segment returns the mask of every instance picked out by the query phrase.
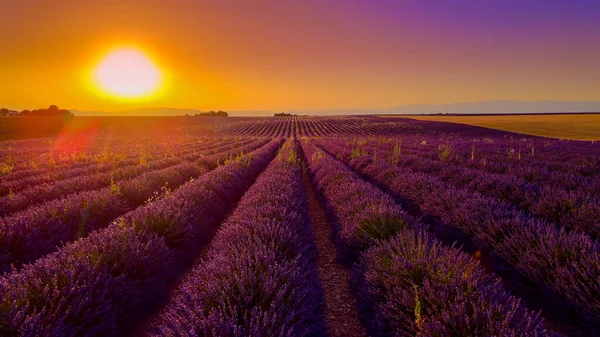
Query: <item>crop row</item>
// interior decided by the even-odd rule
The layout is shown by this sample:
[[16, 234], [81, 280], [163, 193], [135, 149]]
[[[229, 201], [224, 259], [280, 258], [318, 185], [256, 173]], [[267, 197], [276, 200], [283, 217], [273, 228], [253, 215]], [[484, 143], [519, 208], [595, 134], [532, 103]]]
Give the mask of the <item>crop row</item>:
[[[114, 136], [109, 139], [96, 139], [96, 142], [91, 143], [85, 142], [74, 142], [65, 147], [60, 148], [57, 146], [59, 142], [58, 137], [53, 137], [17, 140], [0, 141], [0, 160], [4, 160], [8, 157], [13, 157], [17, 162], [24, 162], [21, 158], [26, 160], [35, 157], [54, 155], [58, 157], [65, 155], [70, 155], [83, 152], [95, 153], [108, 147], [119, 147], [128, 143], [130, 148], [131, 144], [131, 137], [127, 136], [115, 137]], [[168, 143], [170, 140], [166, 140]]]
[[327, 118], [319, 117], [298, 117], [296, 120], [297, 135], [303, 137], [319, 137], [342, 136], [363, 136], [404, 134], [405, 135], [426, 132], [426, 129], [417, 124], [406, 123], [406, 121], [385, 120], [377, 118], [367, 117], [331, 117]]
[[[497, 166], [499, 170], [508, 171], [520, 166], [526, 167], [531, 164], [535, 164], [538, 169], [558, 172], [571, 173], [586, 176], [598, 173], [598, 163], [594, 160], [600, 153], [600, 148], [597, 143], [568, 141], [533, 137], [517, 137], [507, 134], [500, 137], [459, 137], [441, 134], [436, 136], [424, 134], [407, 136], [399, 135], [389, 139], [395, 142], [399, 141], [405, 145], [404, 149], [425, 149], [430, 159], [436, 159], [439, 155], [439, 150], [449, 150], [450, 159], [471, 164]], [[376, 141], [381, 142], [383, 138], [379, 137]]]
[[[538, 217], [559, 224], [569, 230], [584, 232], [595, 238], [600, 237], [600, 198], [583, 191], [570, 191], [548, 184], [529, 182], [516, 176], [508, 174], [496, 174], [446, 162], [424, 158], [420, 155], [404, 154], [396, 155], [398, 149], [368, 144], [336, 152], [336, 156], [343, 160], [348, 161], [360, 155], [364, 156], [372, 154], [375, 159], [384, 160], [410, 172], [426, 173], [456, 187], [478, 192], [484, 195], [509, 203]], [[322, 143], [327, 144], [327, 140]]]
[[0, 162], [5, 155], [25, 156], [48, 153], [58, 155], [99, 150], [124, 146], [133, 148], [150, 144], [156, 146], [168, 148], [175, 144], [193, 143], [195, 141], [214, 137], [211, 123], [189, 123], [182, 119], [159, 119], [135, 120], [118, 118], [126, 125], [114, 125], [119, 123], [116, 118], [117, 123], [106, 123], [102, 125], [87, 125], [85, 120], [73, 119], [73, 124], [80, 124], [74, 128], [67, 127], [64, 131], [53, 137], [0, 141]]
[[176, 145], [166, 150], [158, 147], [156, 148], [123, 152], [112, 150], [107, 150], [89, 160], [65, 162], [62, 166], [57, 164], [44, 167], [32, 163], [33, 167], [5, 176], [0, 184], [0, 192], [2, 196], [11, 193], [15, 193], [29, 186], [49, 183], [60, 180], [72, 178], [86, 174], [92, 174], [134, 165], [143, 165], [154, 159], [167, 158], [179, 155], [184, 155], [211, 148], [222, 146], [230, 142], [219, 143], [217, 140], [209, 143], [195, 144], [182, 146]]
[[[411, 172], [381, 160], [373, 160], [372, 156], [359, 156], [346, 163], [365, 176], [389, 190], [396, 198], [416, 203], [422, 212], [437, 217], [443, 226], [456, 229], [472, 238], [476, 244], [480, 245], [510, 267], [540, 286], [539, 289], [529, 289], [533, 293], [541, 293], [540, 297], [553, 300], [555, 304], [546, 303], [551, 309], [564, 308], [573, 310], [577, 315], [580, 324], [597, 333], [600, 311], [600, 246], [587, 235], [573, 232], [567, 232], [541, 220], [535, 219], [503, 202], [466, 190], [454, 187], [426, 174]], [[345, 151], [344, 147], [332, 140], [324, 148], [333, 154]]]
[[120, 168], [102, 172], [100, 167], [91, 167], [85, 171], [92, 172], [92, 174], [88, 174], [82, 173], [71, 178], [40, 184], [35, 184], [16, 193], [12, 193], [0, 197], [0, 216], [5, 216], [11, 213], [22, 210], [37, 203], [58, 198], [72, 193], [101, 188], [122, 181], [133, 178], [143, 173], [154, 170], [166, 168], [175, 165], [183, 160], [192, 161], [196, 160], [203, 155], [209, 155], [219, 151], [227, 150], [244, 144], [237, 143], [213, 146], [206, 147], [202, 149], [190, 149], [180, 154], [180, 158], [173, 157], [155, 160], [150, 159], [142, 163], [134, 161], [128, 163], [129, 165]]
[[281, 137], [288, 138], [294, 136], [321, 137], [334, 136], [392, 135], [399, 134], [413, 134], [423, 132], [427, 130], [417, 123], [408, 123], [405, 121], [393, 121], [367, 117], [277, 117], [275, 118], [239, 121], [225, 127], [218, 133], [225, 136], [262, 137]]
[[515, 145], [514, 141], [502, 138], [490, 139], [491, 143], [477, 139], [467, 140], [462, 138], [454, 139], [448, 139], [423, 136], [417, 137], [401, 137], [388, 140], [375, 140], [355, 139], [350, 141], [359, 149], [364, 145], [381, 147], [390, 150], [395, 146], [402, 155], [409, 154], [418, 155], [424, 159], [459, 165], [468, 168], [496, 174], [507, 174], [529, 182], [547, 186], [557, 187], [568, 191], [577, 190], [587, 193], [595, 193], [599, 197], [598, 190], [600, 186], [600, 160], [600, 149], [592, 144], [567, 143], [554, 140], [539, 140], [535, 139], [518, 141]]
[[132, 211], [106, 228], [94, 232], [87, 237], [72, 243], [24, 268], [0, 278], [0, 333], [4, 335], [15, 334], [26, 336], [33, 335], [105, 335], [128, 334], [147, 315], [163, 301], [169, 284], [175, 281], [210, 237], [212, 232], [227, 212], [273, 158], [280, 144], [275, 140], [249, 155], [250, 160], [238, 160], [222, 166], [183, 186], [158, 201]]
[[254, 137], [290, 138], [294, 135], [293, 126], [289, 118], [279, 118], [260, 119], [258, 120], [238, 122], [228, 127], [222, 131], [222, 135], [231, 136]]
[[52, 140], [54, 144], [37, 152], [24, 153], [11, 149], [0, 154], [0, 166], [10, 169], [0, 170], [0, 175], [7, 179], [16, 179], [38, 174], [39, 172], [48, 171], [57, 173], [66, 168], [75, 168], [98, 163], [117, 163], [125, 158], [134, 157], [144, 157], [154, 154], [167, 157], [186, 148], [193, 147], [197, 145], [201, 146], [207, 143], [230, 142], [234, 138], [215, 138], [182, 136], [174, 137], [170, 136], [163, 139], [150, 135], [146, 135], [137, 137], [133, 134], [119, 137], [117, 142], [114, 135], [109, 135], [111, 139], [105, 142], [96, 144], [81, 144], [81, 149], [61, 148], [60, 136]]
[[[99, 144], [95, 146], [90, 146], [84, 142], [78, 146], [65, 148], [66, 149], [57, 148], [57, 144], [47, 147], [34, 148], [30, 151], [22, 151], [11, 149], [0, 154], [0, 161], [5, 167], [10, 165], [10, 171], [5, 170], [1, 174], [7, 178], [22, 178], [29, 175], [34, 174], [41, 170], [57, 170], [69, 167], [82, 167], [97, 162], [117, 161], [124, 157], [152, 151], [166, 154], [173, 151], [177, 151], [181, 148], [189, 146], [188, 142], [182, 142], [175, 139], [170, 139], [157, 141], [154, 139], [134, 139], [130, 136], [119, 141], [111, 141], [110, 144]], [[52, 142], [58, 142], [56, 139]]]
[[[152, 197], [160, 197], [192, 178], [197, 177], [208, 170], [204, 165], [212, 160], [211, 168], [216, 167], [218, 161], [230, 157], [240, 150], [236, 148], [203, 158], [195, 163], [186, 162], [161, 170], [149, 172], [135, 178], [97, 190], [73, 194], [38, 205], [17, 213], [0, 221], [0, 272], [6, 272], [12, 264], [16, 266], [33, 261], [57, 249], [61, 242], [69, 242], [86, 235], [94, 230], [105, 227], [118, 216], [142, 204]], [[242, 150], [251, 151], [265, 144], [263, 139], [243, 146]]]
[[288, 140], [274, 160], [241, 200], [236, 209], [216, 234], [206, 255], [192, 270], [182, 283], [157, 319], [152, 322], [150, 335], [159, 336], [206, 335], [213, 336], [314, 336], [324, 335], [324, 328], [322, 310], [323, 304], [315, 263], [315, 250], [307, 210], [307, 197], [304, 189], [302, 168], [297, 156], [298, 151], [294, 141]]
[[376, 336], [412, 336], [416, 335], [435, 336], [455, 335], [460, 336], [530, 336], [553, 335], [544, 328], [544, 321], [536, 314], [529, 312], [523, 304], [504, 290], [499, 280], [485, 273], [477, 261], [454, 247], [445, 247], [422, 230], [423, 225], [410, 218], [389, 196], [365, 181], [340, 162], [308, 142], [303, 142], [304, 152], [317, 189], [326, 202], [330, 218], [334, 220], [338, 239], [341, 245], [350, 250], [359, 262], [354, 265], [354, 282], [361, 311], [369, 333]]
[[40, 164], [39, 159], [36, 161], [28, 161], [30, 166], [27, 170], [23, 170], [7, 175], [3, 177], [0, 191], [3, 195], [8, 193], [9, 187], [14, 192], [18, 191], [22, 186], [44, 183], [49, 181], [49, 179], [56, 180], [64, 179], [91, 172], [105, 170], [109, 168], [117, 168], [161, 157], [165, 158], [206, 146], [203, 144], [186, 144], [185, 146], [177, 145], [171, 146], [167, 152], [164, 148], [138, 149], [133, 150], [130, 148], [124, 151], [120, 151], [117, 149], [105, 149], [100, 153], [94, 155], [86, 154], [85, 160], [76, 160], [44, 166]]

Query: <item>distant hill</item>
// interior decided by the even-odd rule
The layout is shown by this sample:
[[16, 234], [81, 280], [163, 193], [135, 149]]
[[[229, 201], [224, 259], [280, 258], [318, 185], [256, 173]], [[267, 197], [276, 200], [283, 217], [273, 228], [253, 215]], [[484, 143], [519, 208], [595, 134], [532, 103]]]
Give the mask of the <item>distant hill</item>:
[[[184, 109], [161, 107], [151, 107], [147, 108], [141, 108], [117, 111], [106, 112], [104, 111], [82, 111], [74, 109], [69, 110], [77, 116], [182, 116], [186, 114], [192, 116], [197, 114], [207, 112], [196, 109]], [[254, 111], [236, 111], [228, 112], [229, 116], [272, 116], [274, 112], [267, 110], [256, 110]]]
[[502, 100], [496, 100], [492, 101], [468, 102], [439, 105], [407, 105], [394, 107], [382, 110], [381, 113], [388, 114], [408, 114], [423, 113], [427, 114], [444, 113], [458, 114], [471, 113], [479, 113], [484, 114], [491, 113], [537, 113], [568, 112], [600, 112], [600, 101], [581, 101], [577, 102], [563, 101], [524, 101]]
[[491, 114], [514, 113], [531, 113], [584, 112], [600, 112], [600, 101], [526, 101], [504, 100], [495, 100], [491, 101], [469, 102], [435, 105], [404, 105], [383, 109], [339, 109], [317, 110], [289, 110], [285, 112], [302, 115], [319, 115], [323, 116], [342, 115], [388, 114], [436, 114], [440, 113], [459, 114]]
[[77, 116], [181, 116], [186, 114], [193, 115], [198, 113], [202, 113], [202, 111], [194, 109], [180, 109], [176, 108], [154, 107], [148, 108], [141, 108], [126, 110], [109, 112], [99, 111], [89, 111], [69, 110]]
[[[381, 109], [333, 109], [311, 110], [293, 110], [279, 111], [263, 110], [241, 111], [228, 111], [229, 116], [272, 116], [278, 112], [290, 113], [300, 115], [324, 116], [341, 115], [388, 114], [435, 114], [439, 113], [458, 114], [484, 114], [507, 113], [542, 113], [565, 112], [600, 112], [600, 101], [526, 101], [504, 100], [494, 100], [492, 101], [469, 102], [435, 105], [405, 105]], [[82, 111], [70, 109], [76, 116], [173, 116], [194, 115], [205, 111], [194, 109], [184, 109], [161, 107], [150, 107], [111, 112], [97, 111]]]

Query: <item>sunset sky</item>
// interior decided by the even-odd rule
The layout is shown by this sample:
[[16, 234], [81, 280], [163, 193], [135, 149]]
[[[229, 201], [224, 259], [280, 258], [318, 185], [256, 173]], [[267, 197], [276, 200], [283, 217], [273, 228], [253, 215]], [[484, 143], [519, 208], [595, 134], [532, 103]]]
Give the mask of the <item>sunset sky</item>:
[[[28, 109], [56, 104], [64, 108], [84, 110], [115, 110], [152, 106], [206, 109], [253, 110], [379, 108], [408, 104], [434, 104], [501, 99], [524, 100], [600, 100], [600, 1], [596, 0], [438, 0], [365, 0], [241, 1], [167, 0], [0, 0], [0, 106], [16, 109]], [[127, 100], [103, 94], [90, 78], [94, 68], [109, 51], [123, 46], [136, 48], [149, 57], [162, 74], [162, 88], [158, 94], [138, 100]]]

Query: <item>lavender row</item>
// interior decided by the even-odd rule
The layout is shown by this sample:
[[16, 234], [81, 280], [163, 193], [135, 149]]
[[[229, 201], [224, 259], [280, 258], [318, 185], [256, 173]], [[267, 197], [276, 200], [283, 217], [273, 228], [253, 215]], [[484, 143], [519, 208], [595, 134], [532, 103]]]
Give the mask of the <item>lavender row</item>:
[[224, 130], [223, 129], [222, 134], [227, 135], [262, 137], [272, 137], [276, 138], [283, 137], [287, 138], [292, 136], [293, 133], [292, 128], [292, 120], [288, 117], [279, 117], [275, 118], [267, 118], [244, 122], [233, 123]]
[[10, 154], [4, 158], [0, 159], [0, 163], [8, 164], [10, 170], [0, 170], [0, 175], [7, 181], [18, 181], [24, 179], [32, 179], [36, 176], [40, 176], [40, 172], [49, 172], [58, 178], [68, 177], [72, 176], [67, 171], [81, 169], [103, 163], [107, 165], [117, 165], [126, 160], [144, 160], [156, 155], [165, 157], [183, 151], [187, 148], [203, 147], [222, 144], [221, 140], [226, 143], [232, 139], [203, 138], [183, 139], [171, 137], [158, 141], [154, 136], [140, 135], [136, 137], [130, 135], [117, 144], [110, 142], [93, 147], [84, 147], [80, 149], [68, 148], [62, 150], [59, 139], [49, 152], [36, 155], [15, 155]]
[[543, 320], [539, 314], [529, 312], [523, 304], [504, 289], [499, 279], [484, 272], [479, 263], [468, 255], [453, 247], [449, 247], [430, 237], [424, 232], [402, 231], [390, 240], [366, 251], [353, 273], [357, 283], [359, 301], [371, 325], [371, 335], [376, 336], [550, 336], [559, 335], [547, 329]]
[[164, 300], [168, 285], [176, 279], [211, 235], [212, 229], [218, 225], [222, 218], [271, 160], [279, 146], [279, 142], [272, 142], [250, 155], [253, 159], [248, 162], [237, 161], [217, 169], [191, 182], [156, 202], [135, 210], [105, 229], [94, 232], [88, 237], [67, 245], [58, 251], [24, 267], [22, 271], [12, 273], [0, 279], [0, 335], [61, 335], [128, 335], [138, 323]]
[[483, 194], [512, 204], [536, 216], [558, 224], [569, 230], [574, 230], [586, 233], [595, 238], [600, 237], [600, 199], [590, 193], [579, 191], [568, 191], [562, 188], [553, 186], [545, 186], [541, 187], [535, 183], [530, 183], [516, 176], [503, 174], [495, 174], [457, 167], [453, 169], [449, 167], [445, 169], [440, 164], [438, 169], [423, 169], [427, 164], [417, 160], [411, 164], [402, 166], [418, 172], [424, 172], [433, 175], [439, 179], [456, 187], [478, 192]]
[[404, 210], [396, 204], [392, 198], [375, 187], [363, 180], [345, 166], [309, 142], [302, 141], [302, 146], [306, 160], [318, 192], [326, 206], [325, 210], [329, 218], [334, 219], [335, 229], [338, 249], [343, 252], [342, 256], [348, 258], [347, 262], [351, 262], [357, 258], [359, 253], [379, 241], [388, 239], [398, 232], [408, 227], [421, 227], [420, 223], [409, 217]]
[[225, 336], [313, 336], [325, 335], [322, 311], [324, 305], [315, 264], [315, 250], [307, 210], [307, 199], [303, 185], [302, 169], [297, 157], [297, 149], [293, 141], [288, 140], [274, 160], [245, 195], [234, 212], [217, 233], [205, 258], [197, 264], [178, 288], [172, 299], [151, 326], [149, 336], [186, 336], [190, 335]]
[[[161, 197], [185, 182], [206, 172], [206, 167], [193, 163], [182, 163], [166, 169], [146, 173], [141, 176], [98, 190], [74, 194], [26, 209], [0, 221], [0, 274], [8, 271], [11, 265], [19, 266], [24, 263], [31, 262], [57, 249], [61, 242], [69, 242], [86, 235], [92, 231], [106, 226], [118, 216], [146, 202], [151, 198]], [[256, 141], [241, 147], [246, 151], [251, 151], [263, 145], [265, 141]], [[226, 151], [220, 154], [224, 158], [238, 149]]]
[[[447, 162], [423, 158], [418, 155], [402, 155], [395, 158], [395, 150], [388, 147], [367, 145], [355, 147], [351, 150], [347, 148], [337, 150], [336, 156], [345, 161], [349, 161], [358, 154], [365, 155], [372, 153], [374, 157], [397, 165], [412, 172], [418, 172], [430, 174], [443, 181], [456, 187], [478, 192], [482, 194], [511, 204], [534, 215], [551, 222], [559, 224], [569, 230], [574, 230], [586, 233], [595, 238], [600, 237], [600, 199], [588, 193], [580, 191], [568, 191], [561, 188], [537, 183], [532, 183], [513, 175], [503, 174], [496, 174], [467, 168]], [[325, 140], [322, 144], [328, 144]]]
[[147, 140], [143, 143], [152, 144], [152, 149], [146, 150], [138, 138], [134, 140], [130, 138], [117, 146], [114, 143], [108, 146], [104, 145], [97, 147], [76, 149], [78, 148], [70, 148], [64, 153], [56, 149], [50, 149], [48, 153], [18, 154], [14, 155], [10, 153], [0, 160], [0, 162], [10, 166], [7, 173], [5, 169], [4, 179], [7, 181], [18, 180], [38, 175], [40, 171], [52, 171], [58, 174], [71, 169], [84, 168], [92, 164], [107, 162], [117, 163], [122, 160], [131, 157], [155, 153], [167, 153], [187, 147], [190, 144], [179, 142], [173, 139], [157, 143], [156, 140]]
[[57, 249], [61, 242], [69, 242], [85, 236], [92, 231], [107, 226], [111, 221], [135, 207], [142, 204], [165, 186], [176, 187], [206, 171], [206, 168], [190, 163], [183, 163], [158, 171], [149, 172], [140, 176], [113, 186], [91, 191], [81, 192], [58, 199], [53, 200], [17, 213], [0, 221], [0, 274], [9, 271], [11, 264], [18, 268], [21, 264], [31, 262]]
[[[128, 154], [117, 153], [112, 152], [106, 152], [101, 156], [97, 157], [93, 162], [86, 162], [79, 165], [73, 165], [62, 167], [52, 167], [44, 168], [38, 167], [33, 162], [31, 165], [35, 166], [35, 173], [28, 176], [21, 175], [12, 177], [10, 176], [5, 177], [0, 184], [0, 194], [5, 195], [11, 193], [15, 193], [29, 186], [42, 184], [92, 173], [97, 173], [112, 169], [116, 169], [132, 165], [139, 164], [143, 158], [140, 153]], [[183, 153], [193, 147], [184, 147], [181, 149], [174, 150], [170, 153]], [[146, 153], [147, 156], [153, 157], [162, 152], [156, 151]]]
[[[420, 143], [413, 144], [413, 140], [406, 138], [396, 139], [393, 143], [402, 142], [402, 154], [413, 151], [418, 151], [420, 155], [426, 159], [464, 166], [469, 168], [497, 174], [505, 174], [545, 186], [559, 187], [568, 191], [577, 191], [589, 193], [597, 193], [600, 183], [600, 147], [587, 144], [550, 140], [546, 139], [542, 141], [526, 141], [524, 146], [519, 140], [515, 144], [504, 139], [494, 139], [491, 143], [477, 139], [466, 140], [462, 138], [455, 139], [427, 137], [419, 137]], [[391, 150], [391, 144], [384, 144], [377, 145]]]
[[[555, 310], [561, 310], [563, 306], [576, 311], [580, 324], [594, 331], [598, 331], [600, 320], [600, 249], [596, 242], [586, 235], [559, 229], [541, 220], [534, 219], [506, 204], [470, 191], [454, 188], [429, 175], [409, 172], [382, 160], [373, 161], [372, 156], [362, 156], [349, 162], [349, 165], [374, 181], [386, 187], [397, 197], [417, 203], [421, 211], [438, 217], [443, 225], [451, 227], [469, 235], [472, 239], [520, 273], [541, 286], [541, 291], [545, 298], [553, 299], [554, 304], [545, 304]], [[326, 149], [336, 154], [340, 147], [332, 140]]]
[[337, 227], [340, 236], [349, 229], [360, 234], [361, 244], [348, 245], [355, 253], [363, 251], [362, 257], [353, 269], [353, 277], [361, 312], [370, 334], [375, 336], [454, 335], [464, 336], [501, 335], [536, 336], [550, 335], [539, 315], [528, 312], [525, 306], [503, 289], [498, 279], [485, 275], [479, 264], [467, 255], [452, 247], [444, 247], [422, 231], [423, 225], [410, 219], [402, 209], [386, 194], [362, 179], [340, 162], [309, 143], [303, 143], [303, 148], [318, 191], [327, 201], [327, 208]]
[[368, 143], [386, 146], [392, 146], [400, 142], [404, 151], [419, 151], [426, 159], [447, 161], [462, 164], [496, 173], [530, 172], [532, 167], [547, 175], [556, 174], [566, 176], [571, 175], [583, 178], [591, 177], [600, 173], [600, 167], [597, 159], [600, 155], [600, 146], [595, 145], [588, 142], [569, 142], [546, 139], [527, 138], [523, 139], [501, 138], [477, 138], [455, 137], [441, 135], [436, 137], [421, 135], [422, 136], [400, 137], [390, 138], [391, 142], [381, 138], [369, 140]]
[[55, 183], [47, 183], [39, 185], [34, 185], [25, 189], [18, 193], [10, 194], [0, 197], [0, 215], [5, 217], [10, 214], [36, 205], [42, 202], [67, 196], [70, 194], [85, 191], [99, 189], [118, 182], [134, 178], [146, 172], [163, 169], [178, 164], [181, 160], [173, 158], [168, 158], [151, 162], [145, 166], [135, 165], [126, 167], [109, 172], [92, 175], [85, 175], [69, 179], [62, 180]]
[[[143, 163], [139, 163], [108, 172], [86, 175], [86, 174], [68, 179], [60, 180], [54, 183], [47, 183], [29, 187], [19, 192], [0, 197], [0, 216], [5, 216], [11, 213], [22, 210], [37, 203], [61, 197], [72, 193], [90, 190], [98, 189], [123, 180], [130, 179], [147, 171], [160, 169], [172, 166], [181, 161], [181, 159], [175, 158], [165, 158], [167, 159], [149, 160]], [[181, 154], [181, 158], [190, 161], [194, 161], [200, 158], [203, 154], [208, 155], [214, 155], [215, 151], [229, 150], [242, 144], [244, 142], [231, 144], [212, 146], [198, 151], [194, 149]]]
[[[60, 153], [63, 148], [58, 148], [57, 143], [65, 144], [64, 149], [72, 152], [77, 150], [100, 151], [105, 148], [110, 147], [119, 148], [126, 144], [131, 144], [132, 139], [130, 134], [116, 134], [112, 132], [111, 137], [102, 138], [97, 137], [90, 142], [82, 142], [81, 139], [62, 137], [58, 136], [15, 140], [8, 140], [0, 141], [0, 158], [10, 154], [20, 156], [27, 156], [28, 154], [37, 155], [53, 152]], [[158, 143], [182, 143], [175, 137], [167, 137], [159, 139]], [[156, 141], [156, 138], [151, 135], [145, 134], [137, 134], [135, 140], [140, 141], [150, 138]]]
[[39, 169], [37, 174], [26, 177], [21, 177], [17, 179], [3, 179], [0, 183], [0, 194], [4, 195], [13, 194], [32, 186], [38, 185], [55, 183], [60, 180], [71, 179], [85, 175], [96, 174], [108, 171], [137, 165], [141, 166], [151, 164], [155, 156], [164, 156], [165, 158], [179, 156], [184, 156], [200, 152], [204, 152], [230, 144], [230, 142], [224, 143], [216, 143], [212, 143], [190, 146], [186, 146], [179, 149], [172, 149], [167, 153], [160, 150], [151, 151], [144, 153], [137, 153], [120, 158], [118, 154], [107, 154], [107, 159], [102, 158], [93, 164], [87, 163], [82, 166], [65, 167], [58, 170], [47, 170], [43, 171]]
[[140, 145], [151, 144], [161, 147], [170, 148], [174, 146], [193, 143], [197, 140], [208, 139], [205, 137], [195, 135], [191, 137], [180, 134], [174, 135], [173, 134], [160, 137], [145, 130], [141, 132], [137, 133], [131, 131], [127, 132], [118, 133], [113, 130], [103, 130], [106, 132], [97, 134], [93, 137], [78, 137], [78, 135], [73, 135], [74, 137], [65, 134], [52, 137], [31, 139], [27, 140], [5, 141], [0, 141], [0, 160], [10, 155], [25, 158], [47, 155], [65, 156], [77, 153], [85, 152], [89, 154], [95, 154], [103, 152], [106, 148], [121, 150]]
[[282, 117], [241, 121], [235, 122], [225, 126], [220, 134], [229, 135], [264, 137], [290, 137], [294, 135], [313, 137], [334, 136], [339, 136], [388, 135], [393, 135], [427, 133], [429, 129], [420, 124], [427, 124], [423, 122], [416, 122], [406, 119], [401, 121], [383, 120], [375, 118], [349, 116], [347, 117], [325, 117], [304, 116], [300, 117]]
[[556, 187], [569, 191], [578, 191], [586, 193], [593, 193], [597, 196], [600, 196], [597, 191], [600, 186], [600, 181], [598, 174], [600, 171], [599, 165], [592, 162], [600, 163], [598, 159], [600, 156], [587, 153], [581, 153], [579, 159], [589, 161], [593, 164], [586, 164], [564, 163], [569, 160], [565, 158], [559, 163], [546, 162], [541, 158], [537, 157], [526, 160], [520, 159], [508, 159], [509, 156], [513, 156], [509, 150], [508, 154], [505, 153], [492, 155], [488, 155], [480, 159], [477, 159], [464, 161], [464, 165], [470, 168], [498, 174], [506, 174], [520, 178], [530, 182], [537, 183], [543, 186]]

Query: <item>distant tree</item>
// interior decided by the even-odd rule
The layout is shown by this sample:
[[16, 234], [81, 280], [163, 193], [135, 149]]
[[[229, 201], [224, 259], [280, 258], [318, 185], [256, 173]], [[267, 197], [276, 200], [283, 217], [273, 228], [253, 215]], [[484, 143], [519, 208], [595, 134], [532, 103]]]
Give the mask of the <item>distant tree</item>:
[[4, 116], [8, 115], [9, 110], [6, 108], [1, 108], [0, 111], [0, 116]]
[[30, 110], [23, 110], [20, 114], [23, 116], [45, 116], [66, 117], [72, 117], [73, 115], [69, 110], [61, 109], [59, 109], [59, 107], [55, 105], [51, 105], [48, 109], [39, 109], [28, 111]]
[[293, 116], [297, 116], [296, 114], [288, 113], [275, 113], [274, 116], [277, 117], [282, 117]]
[[220, 117], [228, 117], [228, 113], [224, 111], [218, 110], [220, 111], [210, 111], [196, 114], [195, 116], [203, 116]]

